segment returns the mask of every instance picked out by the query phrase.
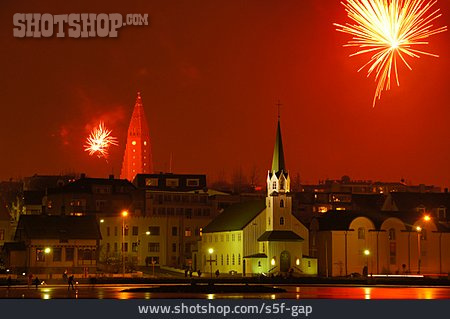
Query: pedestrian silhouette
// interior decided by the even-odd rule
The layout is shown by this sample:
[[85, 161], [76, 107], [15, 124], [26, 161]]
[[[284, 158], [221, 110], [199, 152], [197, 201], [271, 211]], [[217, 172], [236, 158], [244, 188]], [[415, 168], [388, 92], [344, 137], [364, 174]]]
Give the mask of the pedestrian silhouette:
[[36, 276], [35, 280], [34, 281], [35, 287], [37, 290], [39, 283], [40, 285], [40, 281], [38, 277]]
[[73, 283], [74, 281], [74, 275], [70, 275], [72, 276], [69, 276], [68, 281], [68, 289], [69, 291], [71, 286], [73, 291], [74, 289], [75, 291]]
[[9, 289], [11, 285], [12, 281], [11, 276], [10, 274], [7, 279], [7, 289]]
[[197, 273], [198, 273], [198, 277], [201, 277], [201, 270], [198, 270]]
[[215, 273], [216, 277], [218, 278], [220, 274], [218, 268]]

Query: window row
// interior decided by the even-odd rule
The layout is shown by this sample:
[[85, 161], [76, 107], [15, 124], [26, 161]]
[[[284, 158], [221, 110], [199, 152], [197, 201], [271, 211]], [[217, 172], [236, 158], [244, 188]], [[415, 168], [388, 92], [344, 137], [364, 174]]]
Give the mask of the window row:
[[242, 236], [239, 232], [236, 237], [236, 234], [227, 234], [203, 235], [203, 241], [208, 242], [222, 242], [227, 241], [225, 242], [230, 242], [230, 238], [232, 243], [236, 241], [239, 242], [242, 240]]

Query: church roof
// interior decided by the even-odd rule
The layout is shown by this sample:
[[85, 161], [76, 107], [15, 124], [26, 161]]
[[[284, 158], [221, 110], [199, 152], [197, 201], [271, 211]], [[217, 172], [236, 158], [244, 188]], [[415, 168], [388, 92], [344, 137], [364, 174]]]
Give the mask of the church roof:
[[283, 146], [282, 139], [280, 123], [279, 119], [278, 122], [276, 138], [273, 155], [272, 163], [272, 167], [271, 171], [274, 172], [286, 171], [285, 163]]
[[292, 231], [265, 231], [258, 239], [258, 241], [279, 241], [290, 242], [294, 241], [296, 242], [303, 241], [304, 239]]
[[266, 208], [265, 200], [253, 200], [255, 201], [250, 201], [234, 204], [228, 207], [216, 218], [207, 225], [202, 231], [204, 233], [241, 230], [249, 223], [260, 213]]

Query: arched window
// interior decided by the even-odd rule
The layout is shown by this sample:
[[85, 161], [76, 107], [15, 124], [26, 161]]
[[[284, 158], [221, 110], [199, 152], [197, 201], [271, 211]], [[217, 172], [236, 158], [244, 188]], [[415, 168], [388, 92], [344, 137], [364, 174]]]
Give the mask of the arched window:
[[241, 257], [239, 253], [238, 255], [238, 265], [242, 264], [241, 263]]
[[284, 201], [282, 198], [280, 201], [280, 208], [284, 208]]
[[261, 261], [258, 261], [258, 267], [261, 267]]
[[229, 264], [229, 254], [227, 254], [226, 262], [228, 266]]
[[421, 235], [420, 236], [421, 240], [427, 240], [427, 233], [426, 229], [422, 228], [421, 233], [420, 231]]
[[232, 254], [232, 265], [235, 265], [235, 256], [236, 255]]
[[284, 225], [284, 217], [280, 217], [280, 225]]
[[396, 240], [396, 235], [395, 230], [394, 228], [390, 228], [389, 231], [389, 240], [393, 240], [392, 241]]
[[275, 181], [274, 180], [272, 188], [275, 189], [277, 188], [277, 182]]
[[283, 190], [284, 188], [284, 181], [282, 180], [280, 180], [280, 189]]
[[359, 228], [358, 229], [358, 239], [365, 239], [365, 229], [361, 227]]

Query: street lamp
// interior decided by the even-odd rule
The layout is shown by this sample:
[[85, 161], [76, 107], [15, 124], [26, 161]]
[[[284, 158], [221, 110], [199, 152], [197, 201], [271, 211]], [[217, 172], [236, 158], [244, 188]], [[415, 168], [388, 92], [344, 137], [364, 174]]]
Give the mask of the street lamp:
[[[44, 247], [44, 251], [45, 255], [49, 255], [51, 253], [51, 249], [50, 247], [46, 247], [45, 249]], [[47, 269], [48, 267], [48, 259], [46, 256], [45, 261], [45, 265]], [[48, 269], [47, 270], [48, 272]]]
[[125, 263], [124, 254], [125, 252], [124, 247], [125, 227], [125, 219], [128, 215], [128, 211], [125, 210], [121, 212], [122, 220], [122, 245], [121, 249], [122, 255], [122, 272], [124, 278], [125, 276]]
[[417, 235], [418, 247], [418, 274], [420, 274], [421, 264], [421, 246], [420, 237], [421, 235], [422, 227], [418, 226], [416, 226]]
[[212, 263], [213, 262], [217, 261], [212, 259], [212, 255], [214, 251], [214, 249], [213, 248], [209, 248], [208, 251], [208, 252], [210, 255], [210, 257], [208, 261], [210, 263], [210, 267], [211, 275], [210, 273], [211, 279], [213, 278]]
[[366, 257], [366, 261], [367, 273], [368, 275], [368, 261], [370, 253], [371, 252], [367, 249], [364, 250], [364, 254]]
[[[139, 261], [141, 260], [140, 257], [140, 252], [141, 240], [140, 238], [144, 235], [138, 235], [138, 239], [137, 246], [138, 244], [137, 251], [137, 256], [138, 264], [137, 264], [139, 267]], [[146, 231], [144, 234], [145, 236], [149, 236], [151, 234], [150, 231]], [[154, 274], [154, 271], [153, 272]]]
[[274, 266], [275, 266], [276, 263], [275, 258], [272, 258], [271, 261], [271, 265]]

